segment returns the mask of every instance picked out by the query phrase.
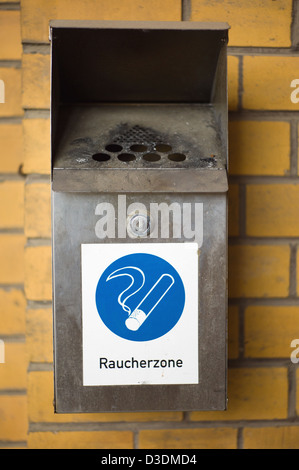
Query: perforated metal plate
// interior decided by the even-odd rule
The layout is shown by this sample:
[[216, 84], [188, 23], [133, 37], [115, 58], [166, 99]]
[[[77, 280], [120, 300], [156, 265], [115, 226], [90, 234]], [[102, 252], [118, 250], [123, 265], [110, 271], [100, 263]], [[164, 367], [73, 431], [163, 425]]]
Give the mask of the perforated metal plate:
[[[118, 190], [151, 190], [157, 186], [157, 182], [161, 177], [168, 181], [166, 190], [170, 188], [188, 190], [193, 184], [201, 190], [208, 186], [210, 191], [227, 190], [226, 163], [226, 156], [212, 106], [190, 105], [99, 105], [97, 106], [80, 106], [64, 107], [61, 112], [61, 127], [64, 131], [59, 143], [53, 164], [53, 177], [54, 189], [66, 191], [71, 190], [79, 191], [92, 190], [107, 190], [105, 173], [109, 171], [110, 182], [113, 187], [113, 177], [118, 179]], [[184, 173], [176, 174], [177, 169], [185, 169]], [[129, 175], [131, 186], [125, 184]], [[111, 170], [123, 170], [113, 175]], [[63, 181], [59, 179], [63, 170]], [[182, 184], [186, 178], [187, 186]], [[131, 170], [139, 170], [137, 174]], [[164, 172], [158, 174], [158, 169]]]

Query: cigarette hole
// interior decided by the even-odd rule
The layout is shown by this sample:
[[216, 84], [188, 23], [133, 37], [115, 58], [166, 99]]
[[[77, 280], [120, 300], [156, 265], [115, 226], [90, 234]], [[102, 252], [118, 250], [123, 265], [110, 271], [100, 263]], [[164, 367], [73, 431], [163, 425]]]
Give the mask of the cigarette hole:
[[143, 159], [149, 162], [155, 162], [160, 160], [161, 159], [160, 155], [153, 153], [148, 153], [143, 156]]
[[123, 153], [123, 154], [118, 155], [118, 159], [121, 161], [126, 162], [128, 162], [132, 161], [136, 159], [135, 155], [127, 153]]
[[104, 162], [110, 160], [110, 156], [108, 154], [102, 153], [97, 153], [92, 156], [93, 160], [94, 160], [98, 162]]
[[186, 159], [186, 155], [178, 153], [174, 153], [169, 155], [168, 156], [169, 160], [176, 162], [180, 162], [185, 160]]

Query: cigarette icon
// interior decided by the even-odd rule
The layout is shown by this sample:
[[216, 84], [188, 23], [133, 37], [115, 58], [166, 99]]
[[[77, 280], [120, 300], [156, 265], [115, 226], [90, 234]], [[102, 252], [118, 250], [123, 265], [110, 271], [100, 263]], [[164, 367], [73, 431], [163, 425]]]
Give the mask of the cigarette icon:
[[130, 314], [125, 322], [127, 328], [133, 331], [137, 331], [144, 322], [161, 301], [175, 282], [173, 277], [168, 274], [163, 274], [152, 287], [137, 306], [134, 311]]
[[[131, 284], [118, 295], [118, 302], [129, 317], [124, 321], [127, 328], [132, 331], [137, 331], [161, 301], [175, 282], [174, 278], [169, 274], [163, 273], [142, 299], [133, 311], [131, 309], [126, 303], [128, 299], [136, 294], [143, 286], [145, 282], [145, 276], [142, 270], [133, 266], [129, 266], [119, 269], [110, 274], [107, 278], [106, 281], [113, 279], [120, 276], [128, 276], [131, 280]], [[135, 291], [131, 292], [134, 284]], [[126, 294], [125, 298], [122, 297]]]

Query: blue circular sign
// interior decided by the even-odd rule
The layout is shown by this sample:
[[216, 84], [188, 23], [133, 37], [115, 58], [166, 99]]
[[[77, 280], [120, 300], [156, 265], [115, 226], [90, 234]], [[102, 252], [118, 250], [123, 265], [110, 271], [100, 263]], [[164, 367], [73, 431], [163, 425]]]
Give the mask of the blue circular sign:
[[183, 283], [178, 273], [172, 265], [163, 259], [155, 255], [143, 253], [137, 253], [124, 256], [111, 263], [101, 276], [98, 282], [96, 290], [96, 305], [100, 317], [108, 329], [120, 337], [132, 341], [147, 341], [156, 339], [166, 334], [176, 325], [182, 314], [185, 303], [185, 291]]

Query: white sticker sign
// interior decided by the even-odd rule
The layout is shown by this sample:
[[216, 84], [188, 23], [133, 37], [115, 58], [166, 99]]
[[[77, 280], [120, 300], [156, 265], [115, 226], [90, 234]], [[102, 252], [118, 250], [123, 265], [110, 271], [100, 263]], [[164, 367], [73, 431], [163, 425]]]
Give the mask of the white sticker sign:
[[82, 286], [83, 357], [83, 386], [112, 385], [167, 384], [189, 384], [198, 383], [198, 243], [156, 243], [102, 244], [81, 244]]

